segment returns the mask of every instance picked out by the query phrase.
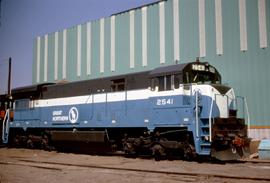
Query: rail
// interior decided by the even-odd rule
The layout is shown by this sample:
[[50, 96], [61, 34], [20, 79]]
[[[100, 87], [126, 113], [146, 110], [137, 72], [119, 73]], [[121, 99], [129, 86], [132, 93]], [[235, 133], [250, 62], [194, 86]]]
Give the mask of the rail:
[[8, 141], [9, 126], [10, 116], [10, 109], [7, 109], [6, 112], [3, 122], [2, 131], [2, 139], [3, 143], [7, 143]]

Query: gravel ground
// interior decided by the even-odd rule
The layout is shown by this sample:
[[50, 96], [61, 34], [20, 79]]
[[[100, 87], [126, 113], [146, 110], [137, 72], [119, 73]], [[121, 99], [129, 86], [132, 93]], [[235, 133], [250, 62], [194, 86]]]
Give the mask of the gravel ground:
[[[189, 162], [178, 160], [171, 161], [165, 160], [158, 162], [152, 159], [133, 158], [126, 158], [119, 156], [100, 156], [86, 155], [66, 153], [50, 152], [38, 150], [14, 149], [0, 148], [0, 183], [13, 182], [47, 182], [51, 183], [68, 182], [96, 182], [101, 183], [137, 182], [141, 183], [162, 182], [166, 183], [177, 182], [238, 182], [242, 183], [265, 182], [270, 179], [270, 163], [253, 163], [249, 162], [241, 163], [231, 163], [221, 164], [205, 163]], [[231, 178], [226, 178], [222, 176], [231, 176]], [[248, 176], [253, 179], [244, 179]], [[233, 177], [238, 177], [237, 179]]]

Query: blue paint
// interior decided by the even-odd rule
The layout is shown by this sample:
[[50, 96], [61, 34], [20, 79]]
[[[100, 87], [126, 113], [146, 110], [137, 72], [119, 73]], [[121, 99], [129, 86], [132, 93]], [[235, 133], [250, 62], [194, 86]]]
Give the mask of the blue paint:
[[[206, 150], [201, 148], [200, 143], [203, 143], [201, 139], [196, 137], [195, 102], [195, 96], [187, 96], [178, 95], [174, 96], [150, 97], [149, 99], [99, 103], [61, 106], [57, 106], [34, 108], [26, 110], [15, 110], [14, 115], [14, 120], [9, 127], [14, 128], [18, 127], [26, 129], [29, 128], [104, 128], [111, 128], [120, 127], [124, 128], [135, 127], [146, 127], [151, 131], [158, 127], [185, 127], [194, 134], [194, 139], [196, 150], [199, 154], [210, 154], [210, 144]], [[199, 105], [200, 112], [199, 113], [199, 134], [203, 135], [202, 129], [209, 121], [209, 113], [212, 99], [210, 97], [201, 95]], [[74, 108], [78, 111], [74, 118], [76, 117], [76, 121], [72, 123], [71, 118], [71, 108]], [[213, 110], [212, 117], [218, 117], [219, 113], [217, 105], [214, 105]], [[189, 102], [187, 103], [185, 98], [189, 98]]]

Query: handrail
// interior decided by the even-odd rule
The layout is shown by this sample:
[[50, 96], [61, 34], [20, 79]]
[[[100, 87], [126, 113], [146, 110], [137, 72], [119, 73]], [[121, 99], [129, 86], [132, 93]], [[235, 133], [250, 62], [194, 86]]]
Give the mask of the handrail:
[[93, 94], [90, 94], [87, 99], [85, 103], [86, 104], [87, 104], [92, 95]]
[[7, 134], [8, 136], [9, 129], [10, 113], [10, 109], [7, 109], [6, 112], [3, 122], [2, 131], [2, 139], [3, 143], [7, 143], [8, 141]]
[[211, 121], [212, 117], [213, 105], [214, 101], [213, 97], [210, 98], [212, 99], [211, 103], [209, 115], [209, 141], [212, 142], [212, 122]]
[[246, 111], [247, 116], [248, 130], [248, 138], [250, 134], [250, 117], [248, 107], [246, 98], [244, 96], [244, 100]]
[[196, 100], [195, 107], [196, 121], [196, 136], [198, 139], [199, 135], [199, 121], [198, 116], [199, 118], [198, 114], [199, 116], [198, 111], [198, 91], [195, 91], [195, 102]]

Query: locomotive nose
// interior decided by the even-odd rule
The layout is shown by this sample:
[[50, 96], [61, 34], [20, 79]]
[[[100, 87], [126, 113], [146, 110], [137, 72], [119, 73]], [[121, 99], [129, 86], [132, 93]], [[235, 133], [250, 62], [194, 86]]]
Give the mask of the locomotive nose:
[[215, 116], [218, 117], [223, 118], [227, 118], [231, 115], [237, 116], [236, 115], [236, 98], [234, 92], [234, 90], [230, 87], [223, 85], [213, 84], [212, 87], [212, 99], [215, 104], [216, 104], [215, 106], [217, 107], [217, 111], [219, 111], [219, 115]]
[[211, 86], [217, 90], [221, 95], [224, 95], [232, 88], [224, 85], [216, 84], [211, 84]]

